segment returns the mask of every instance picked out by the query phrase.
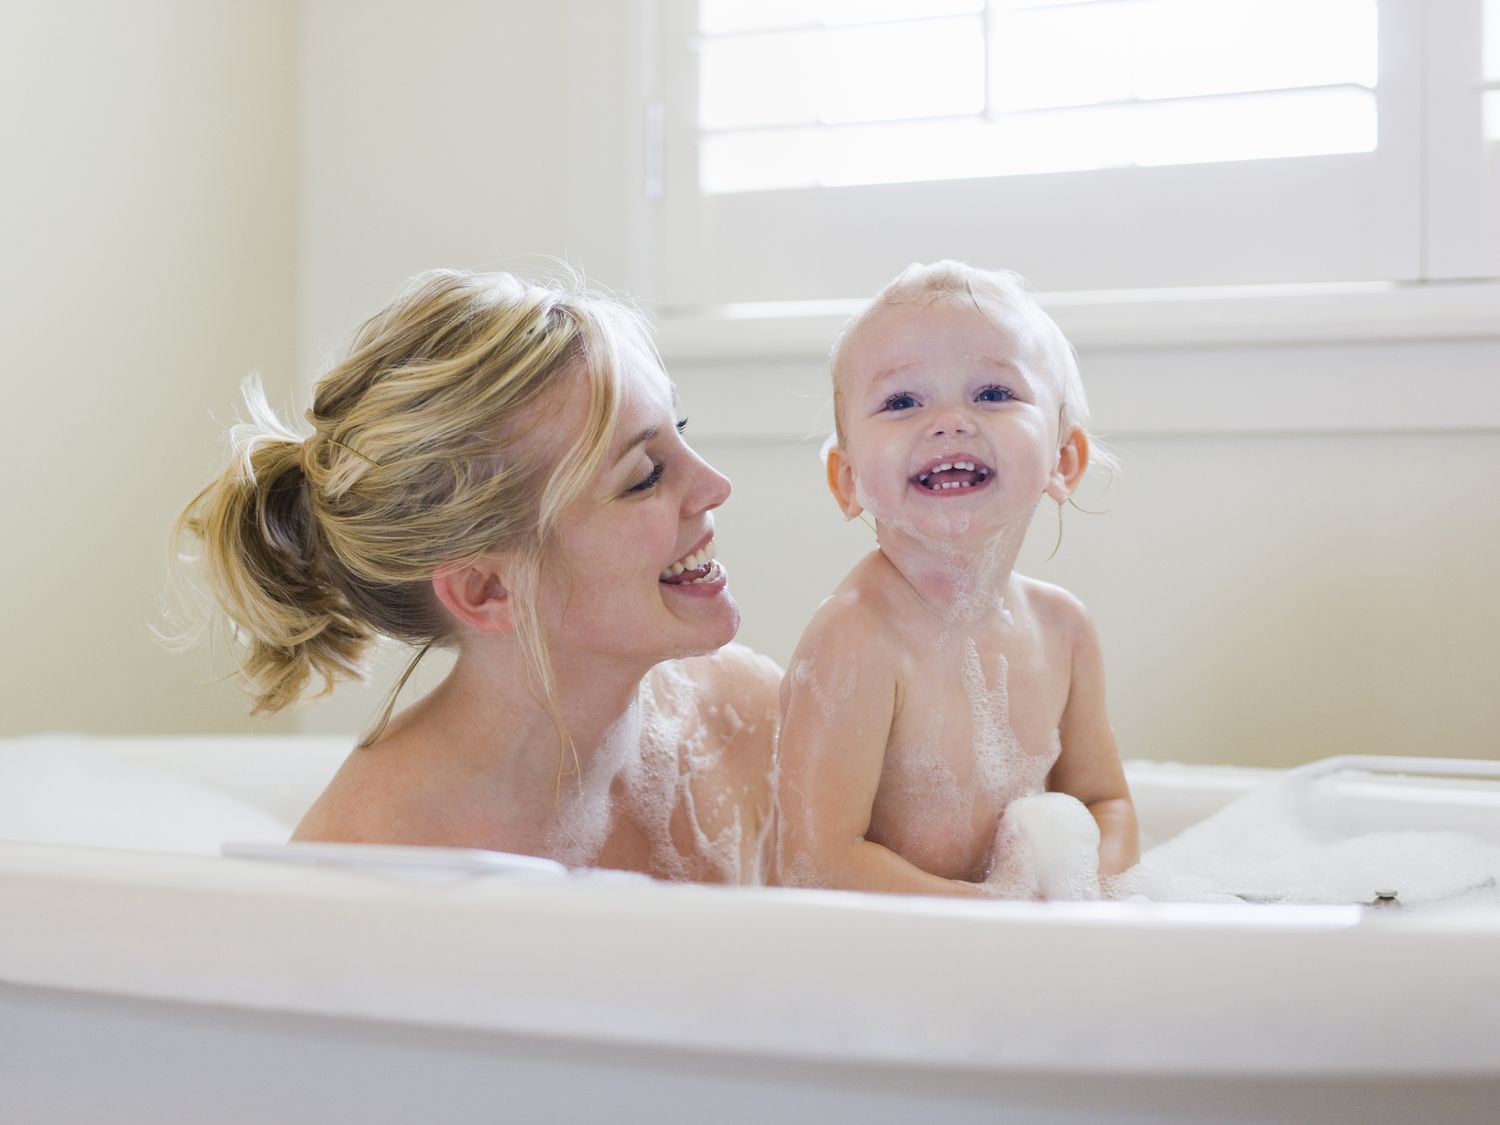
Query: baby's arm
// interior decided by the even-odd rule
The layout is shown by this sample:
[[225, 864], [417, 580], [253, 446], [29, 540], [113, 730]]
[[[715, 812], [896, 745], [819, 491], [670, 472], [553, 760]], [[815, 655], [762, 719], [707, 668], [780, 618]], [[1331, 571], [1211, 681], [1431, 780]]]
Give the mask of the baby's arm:
[[1071, 677], [1068, 697], [1060, 725], [1062, 753], [1048, 780], [1048, 789], [1072, 795], [1088, 807], [1099, 827], [1101, 839], [1099, 873], [1101, 877], [1119, 874], [1139, 861], [1139, 836], [1136, 816], [1106, 710], [1102, 654], [1096, 630], [1085, 608], [1070, 597], [1073, 641]]
[[806, 631], [783, 682], [778, 781], [779, 812], [774, 880], [783, 884], [905, 893], [989, 897], [979, 886], [926, 873], [886, 847], [866, 839], [895, 711], [896, 674], [889, 637], [851, 598], [825, 604]]

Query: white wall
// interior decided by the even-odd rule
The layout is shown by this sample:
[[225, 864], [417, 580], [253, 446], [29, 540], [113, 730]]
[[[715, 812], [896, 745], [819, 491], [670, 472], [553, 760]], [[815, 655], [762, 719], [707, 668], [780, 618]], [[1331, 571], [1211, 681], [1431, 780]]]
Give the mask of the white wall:
[[233, 728], [246, 723], [237, 690], [205, 682], [215, 673], [204, 655], [170, 656], [148, 633], [159, 614], [167, 525], [219, 460], [221, 440], [211, 418], [228, 419], [242, 374], [259, 367], [275, 400], [290, 388], [294, 346], [295, 137], [298, 88], [295, 4], [288, 0], [131, 0], [60, 0], [0, 6], [0, 248], [0, 338], [5, 341], [0, 441], [5, 579], [0, 601], [7, 638], [0, 661], [0, 733], [66, 728], [108, 731], [172, 731]]
[[[633, 62], [625, 46], [635, 34], [628, 5], [611, 0], [455, 0], [419, 5], [394, 0], [304, 0], [300, 274], [300, 353], [308, 378], [326, 368], [340, 341], [414, 273], [438, 266], [557, 273], [557, 257], [614, 290], [628, 289], [638, 251], [627, 220], [633, 196], [625, 184], [637, 160], [637, 127], [623, 94]], [[409, 654], [394, 645], [379, 661], [370, 686], [350, 685], [296, 713], [303, 730], [356, 731], [368, 723]], [[429, 656], [403, 701], [435, 681], [449, 664], [440, 652]]]
[[[246, 721], [233, 689], [200, 687], [202, 664], [160, 652], [144, 631], [157, 606], [163, 529], [214, 461], [240, 373], [260, 366], [279, 401], [302, 405], [327, 352], [413, 272], [433, 265], [528, 265], [527, 255], [562, 254], [617, 287], [638, 276], [643, 250], [629, 223], [638, 203], [638, 120], [627, 96], [630, 25], [623, 2], [375, 2], [90, 4], [74, 3], [0, 15], [3, 151], [21, 154], [0, 184], [5, 245], [19, 247], [0, 284], [10, 358], [3, 455], [13, 483], [3, 502], [9, 549], [5, 731], [71, 726], [105, 730], [235, 729]], [[1277, 314], [1304, 327], [1281, 342], [1199, 328], [1212, 312], [1144, 340], [1074, 319], [1099, 425], [1123, 454], [1127, 473], [1107, 515], [1068, 514], [1062, 551], [1051, 563], [1052, 514], [1044, 512], [1022, 566], [1073, 588], [1093, 607], [1107, 648], [1113, 713], [1127, 754], [1184, 759], [1284, 762], [1357, 749], [1500, 755], [1500, 697], [1492, 690], [1500, 602], [1490, 584], [1500, 569], [1500, 407], [1495, 400], [1500, 328], [1409, 304], [1399, 341], [1364, 313], [1319, 339], [1320, 308], [1294, 300]], [[842, 525], [824, 493], [809, 436], [820, 431], [822, 324], [792, 348], [754, 325], [735, 347], [687, 346], [670, 330], [667, 350], [700, 446], [737, 484], [719, 522], [719, 541], [746, 616], [742, 638], [784, 660], [809, 612], [870, 541], [863, 527]], [[303, 729], [354, 733], [379, 703], [381, 684], [310, 705], [286, 720]]]

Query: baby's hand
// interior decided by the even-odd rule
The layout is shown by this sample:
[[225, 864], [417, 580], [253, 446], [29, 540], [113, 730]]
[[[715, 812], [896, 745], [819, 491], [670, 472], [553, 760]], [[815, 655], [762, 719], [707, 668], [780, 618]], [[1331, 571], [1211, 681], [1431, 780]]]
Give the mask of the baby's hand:
[[1061, 900], [1093, 900], [1101, 897], [1098, 872], [1100, 835], [1098, 826], [1088, 808], [1068, 794], [1052, 792], [1016, 799], [1007, 807], [997, 827], [990, 874], [985, 881], [1006, 898]]

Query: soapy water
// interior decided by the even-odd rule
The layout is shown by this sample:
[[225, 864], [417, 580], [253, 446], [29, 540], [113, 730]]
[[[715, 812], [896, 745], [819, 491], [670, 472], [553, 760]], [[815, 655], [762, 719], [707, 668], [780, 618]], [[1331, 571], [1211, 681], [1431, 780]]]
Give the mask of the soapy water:
[[972, 733], [976, 766], [984, 793], [994, 798], [1003, 794], [1015, 772], [1025, 764], [1025, 753], [1011, 726], [1008, 678], [1008, 662], [1003, 654], [996, 654], [997, 672], [993, 689], [986, 684], [976, 640], [966, 637], [962, 681], [972, 711]]
[[1084, 805], [1068, 795], [1052, 792], [1019, 798], [1008, 806], [996, 831], [995, 864], [985, 884], [1000, 898], [1061, 901], [1098, 899], [1175, 902], [1396, 905], [1414, 907], [1440, 904], [1500, 904], [1500, 846], [1468, 833], [1437, 830], [1341, 831], [1306, 817], [1299, 782], [1268, 783], [1148, 852], [1136, 867], [1101, 882], [1098, 872], [1099, 829]]
[[985, 883], [1002, 898], [1059, 901], [1094, 900], [1100, 898], [1099, 859], [1100, 831], [1089, 809], [1074, 797], [1060, 792], [1046, 792], [1019, 798], [1007, 806], [996, 833], [995, 863]]
[[1265, 784], [1148, 852], [1136, 867], [1106, 881], [1105, 894], [1114, 899], [1186, 902], [1400, 905], [1479, 902], [1500, 903], [1500, 848], [1474, 835], [1451, 831], [1396, 831], [1342, 832], [1304, 816], [1298, 781], [1278, 781]]
[[[744, 872], [745, 832], [739, 805], [731, 805], [731, 795], [718, 785], [701, 794], [698, 782], [719, 773], [725, 747], [734, 733], [754, 727], [734, 712], [719, 717], [727, 735], [717, 747], [711, 749], [695, 717], [695, 687], [687, 673], [670, 664], [658, 666], [626, 713], [608, 732], [583, 774], [562, 786], [559, 826], [550, 844], [550, 853], [568, 866], [587, 867], [596, 864], [622, 809], [626, 809], [649, 842], [655, 864], [665, 879], [687, 882], [694, 874], [673, 833], [674, 822], [684, 825], [691, 837], [693, 852], [726, 882], [737, 883], [746, 875], [759, 882], [760, 871]], [[751, 856], [763, 856], [772, 820], [766, 816]], [[700, 808], [699, 801], [705, 794], [710, 806]], [[704, 824], [720, 825], [711, 834]]]

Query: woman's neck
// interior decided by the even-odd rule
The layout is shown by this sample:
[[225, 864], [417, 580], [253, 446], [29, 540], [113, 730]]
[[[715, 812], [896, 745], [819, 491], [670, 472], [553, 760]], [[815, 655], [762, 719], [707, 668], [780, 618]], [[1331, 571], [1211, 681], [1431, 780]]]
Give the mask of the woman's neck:
[[586, 774], [595, 757], [625, 734], [647, 669], [622, 668], [618, 661], [574, 662], [554, 672], [554, 692], [568, 742], [562, 740], [553, 714], [544, 704], [541, 690], [531, 677], [517, 649], [507, 646], [491, 649], [463, 648], [447, 679], [413, 709], [412, 720], [430, 728], [441, 746], [436, 752], [502, 786], [514, 799], [528, 804], [526, 795], [535, 791], [552, 803], [559, 773], [559, 753], [567, 746], [562, 769], [571, 774], [576, 770]]

